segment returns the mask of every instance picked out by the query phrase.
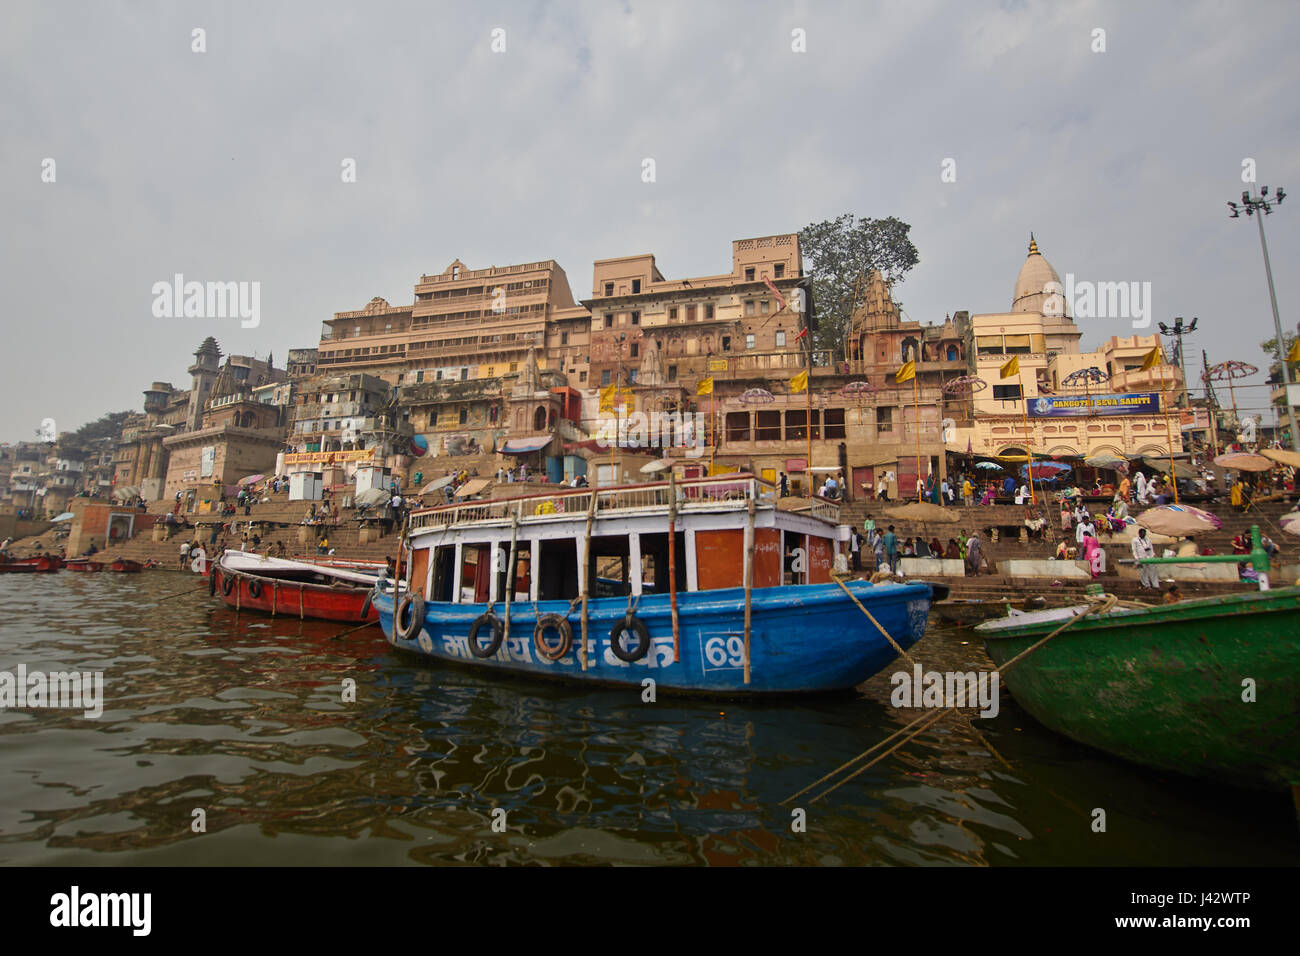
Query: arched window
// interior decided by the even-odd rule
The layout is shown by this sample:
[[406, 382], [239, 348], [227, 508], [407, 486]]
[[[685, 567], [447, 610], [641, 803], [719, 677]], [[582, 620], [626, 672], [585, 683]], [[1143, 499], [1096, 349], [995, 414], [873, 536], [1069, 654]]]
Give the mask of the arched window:
[[956, 361], [958, 358], [958, 348], [954, 345], [951, 344], [947, 346], [946, 355], [948, 361]]
[[535, 410], [533, 418], [533, 431], [541, 431], [546, 428], [547, 418], [546, 410], [544, 406], [538, 406]]

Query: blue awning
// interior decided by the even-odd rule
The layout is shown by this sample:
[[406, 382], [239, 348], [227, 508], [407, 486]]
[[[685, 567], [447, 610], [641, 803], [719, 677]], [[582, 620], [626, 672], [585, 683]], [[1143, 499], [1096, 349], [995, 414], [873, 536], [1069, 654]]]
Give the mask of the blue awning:
[[507, 440], [500, 449], [500, 453], [511, 455], [522, 455], [536, 452], [546, 447], [553, 440], [551, 436], [543, 436], [534, 438]]

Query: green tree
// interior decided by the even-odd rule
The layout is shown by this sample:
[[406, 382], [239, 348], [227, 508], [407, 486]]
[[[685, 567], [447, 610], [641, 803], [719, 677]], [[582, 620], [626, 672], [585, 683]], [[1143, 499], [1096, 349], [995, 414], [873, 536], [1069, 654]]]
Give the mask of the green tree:
[[910, 225], [894, 217], [880, 219], [858, 218], [846, 213], [833, 219], [807, 225], [798, 233], [802, 254], [810, 260], [813, 279], [813, 294], [818, 326], [813, 338], [814, 348], [834, 350], [836, 357], [842, 359], [844, 352], [844, 333], [849, 319], [865, 289], [865, 279], [869, 270], [877, 269], [888, 282], [899, 282], [919, 260], [918, 251], [909, 238]]
[[120, 435], [124, 422], [133, 413], [129, 411], [122, 411], [105, 414], [95, 421], [84, 424], [64, 439], [70, 447], [86, 448], [97, 441], [106, 440], [116, 440]]
[[1283, 332], [1283, 348], [1280, 356], [1278, 350], [1276, 337], [1272, 337], [1260, 343], [1260, 348], [1270, 360], [1269, 371], [1269, 381], [1281, 383], [1283, 379], [1280, 359], [1288, 353], [1297, 340], [1297, 334]]

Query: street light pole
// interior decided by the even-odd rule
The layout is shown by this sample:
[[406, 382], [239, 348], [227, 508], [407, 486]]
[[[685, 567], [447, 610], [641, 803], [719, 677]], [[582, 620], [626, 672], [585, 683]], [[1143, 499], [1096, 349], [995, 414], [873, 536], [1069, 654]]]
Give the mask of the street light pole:
[[[1283, 391], [1287, 409], [1293, 450], [1300, 451], [1300, 432], [1297, 428], [1294, 411], [1290, 404], [1286, 386], [1291, 383], [1292, 376], [1287, 359], [1270, 262], [1262, 220], [1265, 214], [1271, 214], [1273, 204], [1281, 205], [1286, 194], [1282, 187], [1277, 188], [1274, 199], [1268, 199], [1269, 186], [1262, 186], [1258, 197], [1250, 195], [1248, 191], [1242, 193], [1241, 204], [1248, 216], [1256, 216], [1264, 261], [1277, 342], [1277, 356], [1281, 366]], [[1236, 203], [1228, 202], [1232, 218], [1239, 217], [1239, 210]]]

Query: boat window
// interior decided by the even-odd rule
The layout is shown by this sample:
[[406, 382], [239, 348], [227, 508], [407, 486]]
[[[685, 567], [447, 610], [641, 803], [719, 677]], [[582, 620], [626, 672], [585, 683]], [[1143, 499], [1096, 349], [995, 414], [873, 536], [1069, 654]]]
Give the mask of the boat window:
[[452, 573], [455, 557], [455, 545], [445, 545], [436, 548], [434, 555], [434, 565], [432, 583], [429, 600], [437, 602], [451, 602], [453, 597], [453, 582]]
[[588, 561], [588, 572], [591, 583], [590, 594], [595, 597], [624, 596], [630, 594], [628, 536], [593, 536]]
[[539, 600], [572, 600], [580, 595], [577, 571], [577, 541], [571, 539], [543, 540], [539, 542]]
[[[642, 558], [643, 594], [660, 593], [669, 593], [668, 534], [664, 533], [641, 533], [640, 538]], [[679, 527], [675, 536], [675, 567], [676, 587], [679, 592], [687, 591], [686, 562], [686, 535]]]

